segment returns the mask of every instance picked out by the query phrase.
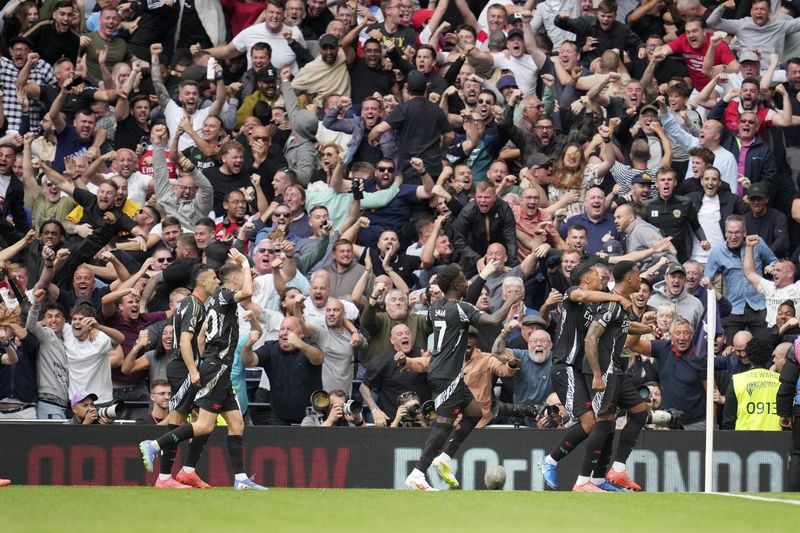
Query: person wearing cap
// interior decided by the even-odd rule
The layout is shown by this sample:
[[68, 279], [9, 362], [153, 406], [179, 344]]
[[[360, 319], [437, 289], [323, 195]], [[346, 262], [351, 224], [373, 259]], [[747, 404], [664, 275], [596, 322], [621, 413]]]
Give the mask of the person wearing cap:
[[[687, 197], [693, 202], [695, 210], [698, 214], [698, 219], [712, 247], [724, 246], [724, 221], [731, 213], [744, 216], [750, 212], [750, 208], [744, 200], [728, 190], [720, 190], [722, 182], [720, 172], [716, 167], [708, 166], [703, 172], [700, 182], [702, 187], [701, 191], [690, 193]], [[697, 239], [693, 239], [691, 258], [705, 264], [708, 257], [708, 251], [703, 248]]]
[[377, 146], [383, 134], [394, 128], [397, 132], [400, 164], [405, 183], [419, 183], [418, 173], [411, 167], [410, 160], [415, 157], [423, 161], [425, 170], [432, 176], [439, 176], [442, 170], [442, 160], [444, 156], [441, 146], [449, 147], [456, 137], [443, 109], [426, 98], [427, 80], [423, 74], [418, 71], [411, 71], [407, 77], [409, 100], [399, 105], [380, 123], [371, 130], [368, 137], [371, 146]]
[[[7, 122], [6, 131], [20, 131], [22, 127], [22, 106], [15, 97], [18, 77], [30, 59], [32, 64], [28, 73], [28, 83], [40, 85], [56, 85], [56, 79], [53, 69], [47, 62], [34, 56], [29, 56], [34, 48], [30, 40], [24, 37], [18, 36], [9, 41], [8, 46], [10, 59], [4, 56], [0, 57], [0, 88], [5, 95], [3, 102], [4, 115]], [[39, 124], [42, 118], [42, 113], [39, 106], [31, 106], [29, 112], [31, 132], [38, 133], [40, 129]]]
[[538, 67], [531, 56], [527, 52], [525, 45], [523, 31], [517, 28], [513, 28], [506, 34], [506, 49], [501, 52], [482, 52], [478, 48], [469, 46], [465, 48], [469, 62], [477, 68], [492, 66], [497, 69], [504, 69], [512, 72], [522, 94], [529, 95], [536, 93]]
[[745, 215], [745, 222], [748, 229], [748, 233], [757, 235], [763, 240], [776, 256], [783, 257], [787, 255], [789, 248], [788, 222], [785, 214], [779, 210], [768, 207], [770, 194], [764, 182], [756, 182], [751, 185], [747, 192], [747, 196], [750, 209]]
[[301, 102], [315, 103], [320, 109], [324, 107], [325, 97], [333, 94], [349, 97], [351, 89], [350, 78], [345, 53], [339, 49], [339, 38], [326, 32], [319, 39], [320, 56], [304, 66], [292, 81], [292, 86]]
[[686, 275], [684, 267], [678, 263], [670, 263], [667, 267], [664, 279], [653, 286], [653, 293], [647, 303], [652, 307], [657, 308], [663, 304], [667, 304], [674, 308], [678, 316], [688, 319], [694, 330], [698, 327], [705, 313], [703, 305], [697, 298], [688, 293], [686, 289]]
[[788, 19], [773, 17], [770, 0], [753, 0], [750, 10], [750, 16], [737, 19], [723, 19], [723, 11], [736, 9], [737, 2], [733, 0], [727, 0], [715, 9], [708, 17], [706, 22], [711, 29], [723, 31], [736, 37], [738, 47], [742, 50], [760, 50], [765, 57], [767, 53], [775, 52], [782, 59], [784, 48], [785, 35], [800, 31], [800, 19]]
[[107, 418], [99, 416], [95, 403], [99, 399], [96, 394], [81, 391], [74, 394], [71, 399], [71, 405], [73, 417], [64, 424], [73, 425], [90, 425], [95, 424], [108, 425], [113, 424], [113, 421]]
[[244, 97], [236, 113], [236, 127], [241, 128], [246, 118], [252, 115], [253, 110], [257, 102], [262, 101], [266, 102], [271, 107], [280, 107], [283, 103], [281, 94], [277, 92], [277, 75], [275, 69], [269, 65], [255, 72], [257, 90]]
[[498, 91], [499, 91], [505, 100], [508, 100], [510, 94], [513, 90], [518, 88], [517, 83], [513, 75], [508, 75], [508, 74], [500, 77], [495, 86]]

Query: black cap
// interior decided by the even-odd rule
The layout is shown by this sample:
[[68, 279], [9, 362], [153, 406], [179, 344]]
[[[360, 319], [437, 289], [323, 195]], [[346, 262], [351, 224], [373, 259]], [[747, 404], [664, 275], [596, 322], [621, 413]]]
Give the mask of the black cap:
[[525, 39], [524, 38], [524, 34], [522, 30], [518, 28], [512, 28], [512, 29], [508, 31], [506, 38], [510, 39], [513, 37], [517, 37]]
[[524, 316], [521, 322], [522, 325], [527, 326], [538, 326], [543, 328], [547, 328], [547, 322], [538, 314], [528, 314]]
[[416, 95], [420, 95], [424, 94], [427, 87], [428, 82], [425, 76], [421, 72], [414, 70], [408, 74], [407, 78], [408, 88], [410, 93]]
[[752, 184], [747, 191], [747, 196], [750, 198], [768, 198], [769, 194], [768, 190], [766, 186], [763, 182], [757, 182]]
[[325, 33], [319, 38], [318, 43], [320, 48], [326, 46], [339, 47], [339, 41], [337, 37], [329, 33]]
[[685, 275], [686, 273], [684, 267], [679, 263], [670, 263], [666, 271], [666, 275], [670, 275], [674, 273], [680, 273]]
[[650, 174], [645, 172], [632, 177], [631, 184], [638, 184], [651, 185], [653, 184], [653, 180]]
[[550, 166], [553, 162], [553, 158], [544, 154], [540, 152], [535, 152], [528, 158], [527, 165], [532, 169], [535, 167], [545, 167]]
[[258, 82], [268, 83], [271, 82], [276, 82], [277, 78], [275, 70], [271, 67], [267, 67], [262, 69], [257, 73], [256, 77]]
[[8, 46], [9, 49], [13, 47], [14, 44], [18, 43], [22, 43], [26, 45], [33, 50], [34, 46], [32, 42], [28, 38], [21, 36], [16, 36], [9, 41]]

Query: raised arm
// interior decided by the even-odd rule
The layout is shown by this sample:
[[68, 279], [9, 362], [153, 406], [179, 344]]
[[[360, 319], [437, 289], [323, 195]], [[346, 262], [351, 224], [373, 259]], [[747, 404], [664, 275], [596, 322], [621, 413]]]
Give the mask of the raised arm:
[[512, 306], [522, 299], [522, 295], [519, 294], [504, 301], [502, 306], [492, 314], [481, 314], [479, 320], [479, 326], [496, 326], [502, 323], [502, 322], [507, 316]]
[[534, 62], [537, 68], [541, 70], [548, 56], [537, 46], [534, 34], [531, 25], [531, 21], [534, 15], [528, 10], [523, 10], [518, 12], [517, 11], [523, 23], [522, 25], [523, 29], [524, 41], [527, 50]]
[[41, 162], [41, 167], [47, 177], [51, 180], [63, 191], [71, 196], [72, 196], [75, 190], [75, 185], [66, 179], [62, 174], [48, 166], [45, 162]]
[[746, 238], [746, 245], [745, 254], [743, 262], [743, 271], [746, 279], [757, 291], [763, 279], [756, 271], [755, 256], [755, 249], [758, 245], [760, 239], [758, 235], [748, 235]]
[[166, 110], [166, 108], [172, 100], [164, 84], [160, 69], [159, 54], [163, 52], [163, 46], [159, 43], [150, 44], [151, 60], [151, 77], [162, 112]]
[[253, 281], [248, 258], [235, 249], [231, 249], [229, 252], [228, 257], [238, 263], [239, 263], [242, 269], [242, 287], [234, 294], [234, 302], [239, 303], [248, 300], [252, 297], [253, 291]]

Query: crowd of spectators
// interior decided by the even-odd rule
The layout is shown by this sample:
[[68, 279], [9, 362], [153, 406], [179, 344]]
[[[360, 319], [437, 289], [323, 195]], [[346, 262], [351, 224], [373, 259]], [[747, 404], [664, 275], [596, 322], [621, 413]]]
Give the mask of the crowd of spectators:
[[[157, 424], [167, 413], [166, 364], [179, 348], [172, 331], [172, 310], [190, 294], [189, 272], [199, 261], [219, 270], [232, 246], [249, 257], [255, 282], [253, 298], [239, 309], [239, 352], [248, 340], [250, 311], [263, 330], [252, 349], [261, 378], [255, 393], [237, 351], [234, 379], [244, 414], [269, 404], [267, 415], [248, 419], [271, 424], [404, 426], [426, 424], [418, 408], [431, 398], [425, 374], [432, 336], [427, 307], [441, 295], [435, 276], [445, 265], [458, 264], [470, 280], [468, 300], [492, 313], [511, 295], [524, 294], [501, 327], [470, 331], [465, 377], [484, 413], [480, 426], [510, 420], [496, 417], [495, 403], [557, 407], [525, 421], [535, 428], [571, 423], [550, 384], [550, 352], [572, 270], [583, 261], [594, 260], [609, 285], [608, 265], [624, 260], [638, 261], [643, 277], [630, 305], [636, 320], [658, 325], [658, 338], [632, 340], [627, 376], [648, 390], [651, 407], [678, 410], [689, 428], [704, 419], [705, 394], [714, 394], [720, 427], [736, 427], [733, 376], [756, 367], [778, 372], [799, 332], [800, 282], [795, 281], [800, 252], [800, 2], [769, 0], [582, 0], [432, 0], [425, 6], [411, 0], [150, 0], [146, 2], [110, 0], [10, 0], [4, 4], [0, 45], [0, 299], [0, 418], [100, 420], [95, 408], [119, 400], [140, 406], [134, 418]], [[706, 294], [716, 294], [715, 383], [705, 384]], [[330, 392], [328, 411], [315, 413], [309, 406], [314, 390]], [[363, 412], [349, 413], [351, 397], [363, 402]]]

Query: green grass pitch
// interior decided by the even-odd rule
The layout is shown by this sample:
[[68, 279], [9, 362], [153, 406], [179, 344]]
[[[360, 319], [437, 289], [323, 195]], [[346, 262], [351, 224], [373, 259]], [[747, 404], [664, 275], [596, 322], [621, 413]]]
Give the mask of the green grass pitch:
[[[163, 490], [141, 487], [40, 487], [12, 486], [0, 489], [0, 530], [5, 533], [28, 532], [113, 532], [120, 531], [167, 532], [220, 532], [363, 532], [374, 533], [435, 531], [440, 532], [467, 532], [556, 531], [667, 531], [674, 532], [695, 531], [795, 531], [800, 517], [800, 505], [749, 500], [715, 495], [650, 493], [592, 494], [475, 491], [428, 493], [387, 490], [272, 489], [266, 492], [235, 492], [231, 489], [195, 490]], [[760, 494], [761, 497], [800, 501], [800, 494]]]

